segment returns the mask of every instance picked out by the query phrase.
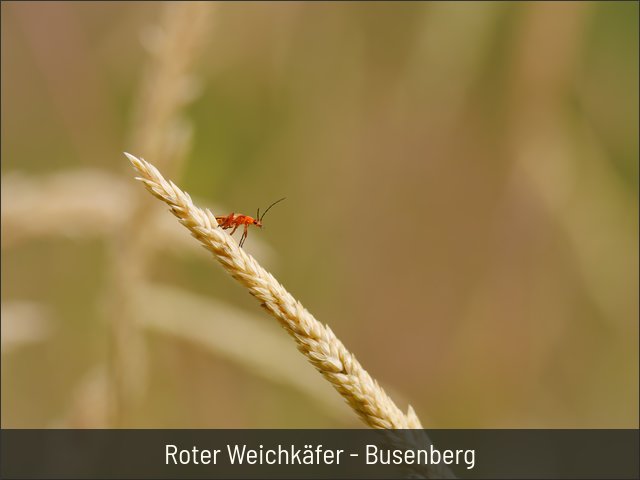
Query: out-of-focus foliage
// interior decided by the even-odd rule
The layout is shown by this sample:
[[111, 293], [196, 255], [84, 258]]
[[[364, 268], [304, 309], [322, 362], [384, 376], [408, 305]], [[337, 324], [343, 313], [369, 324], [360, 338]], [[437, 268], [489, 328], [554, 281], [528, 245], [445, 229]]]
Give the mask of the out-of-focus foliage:
[[[630, 2], [221, 3], [207, 20], [207, 35], [191, 70], [178, 135], [188, 123], [191, 141], [183, 163], [170, 177], [217, 214], [254, 212], [282, 196], [289, 198], [270, 212], [264, 230], [251, 231], [246, 249], [269, 262], [273, 272], [320, 321], [326, 322], [402, 407], [410, 400], [426, 427], [638, 427], [638, 3]], [[122, 151], [130, 149], [145, 71], [166, 3], [21, 2], [2, 3], [2, 427], [104, 426], [109, 393], [109, 359], [111, 264], [117, 251], [112, 234], [135, 209], [135, 183]], [[195, 328], [191, 316], [168, 327], [144, 329], [142, 395], [131, 411], [127, 425], [161, 427], [321, 427], [359, 425], [293, 346], [259, 308], [214, 262], [190, 252], [186, 233], [156, 227], [139, 240], [152, 254], [144, 263], [145, 279], [189, 302], [187, 292], [211, 299], [212, 330], [229, 326], [224, 338], [257, 321], [236, 340], [248, 353], [245, 361], [238, 360], [238, 350], [225, 348], [189, 332], [172, 333], [172, 328]], [[264, 344], [274, 345], [271, 376], [250, 353]], [[309, 387], [290, 379], [299, 370]], [[148, 215], [168, 214], [154, 203]]]

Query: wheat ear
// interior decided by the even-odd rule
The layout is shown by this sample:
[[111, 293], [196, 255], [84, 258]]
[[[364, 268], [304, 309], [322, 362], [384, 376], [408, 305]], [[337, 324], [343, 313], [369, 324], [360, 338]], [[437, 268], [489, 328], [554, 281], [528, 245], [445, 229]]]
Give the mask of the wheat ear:
[[298, 348], [314, 366], [336, 389], [365, 423], [374, 428], [389, 429], [414, 429], [422, 427], [412, 408], [405, 414], [399, 409], [385, 392], [336, 337], [329, 327], [320, 323], [268, 272], [250, 255], [240, 248], [228, 234], [219, 229], [214, 214], [208, 209], [202, 210], [194, 205], [189, 195], [178, 188], [173, 182], [167, 181], [153, 165], [130, 154], [126, 155], [140, 175], [137, 179], [143, 182], [150, 193], [170, 206], [171, 211], [201, 244], [214, 255], [224, 268], [254, 296], [269, 313], [273, 315], [297, 343]]

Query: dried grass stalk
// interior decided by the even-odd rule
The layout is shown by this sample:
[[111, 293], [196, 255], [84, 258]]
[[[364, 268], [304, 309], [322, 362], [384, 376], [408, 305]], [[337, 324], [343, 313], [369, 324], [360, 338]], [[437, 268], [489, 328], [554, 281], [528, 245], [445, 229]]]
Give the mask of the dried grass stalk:
[[[147, 155], [152, 155], [166, 168], [176, 172], [186, 153], [190, 138], [190, 125], [182, 116], [184, 106], [195, 98], [198, 88], [192, 73], [198, 53], [210, 30], [209, 13], [214, 7], [213, 2], [166, 2], [163, 7], [164, 13], [161, 23], [146, 40], [146, 44], [152, 57], [141, 91], [133, 134], [133, 144]], [[146, 276], [151, 250], [145, 248], [143, 232], [148, 231], [148, 201], [134, 201], [130, 218], [122, 229], [118, 230], [110, 245], [110, 292], [108, 316], [111, 322], [111, 348], [108, 391], [110, 395], [111, 422], [113, 426], [128, 427], [135, 421], [133, 413], [141, 400], [146, 388], [146, 352], [144, 338], [137, 329], [133, 316], [131, 290]]]
[[[2, 207], [1, 212], [2, 234], [2, 248], [12, 247], [30, 239], [45, 236], [57, 236], [77, 238], [108, 235], [124, 224], [133, 195], [132, 188], [121, 177], [93, 169], [79, 169], [46, 176], [35, 177], [18, 172], [11, 172], [3, 176], [0, 184]], [[85, 199], [79, 203], [78, 198]]]
[[174, 183], [166, 181], [157, 169], [149, 163], [130, 154], [126, 155], [140, 175], [137, 179], [143, 182], [150, 193], [170, 206], [171, 211], [201, 244], [212, 253], [227, 271], [256, 297], [267, 311], [275, 317], [296, 342], [299, 349], [316, 369], [328, 380], [366, 424], [374, 428], [387, 429], [422, 429], [421, 423], [410, 405], [407, 414], [401, 411], [381, 387], [371, 377], [328, 327], [319, 322], [268, 272], [251, 256], [241, 249], [228, 234], [219, 229], [214, 215], [209, 209], [203, 210], [194, 205], [189, 195], [178, 188]]

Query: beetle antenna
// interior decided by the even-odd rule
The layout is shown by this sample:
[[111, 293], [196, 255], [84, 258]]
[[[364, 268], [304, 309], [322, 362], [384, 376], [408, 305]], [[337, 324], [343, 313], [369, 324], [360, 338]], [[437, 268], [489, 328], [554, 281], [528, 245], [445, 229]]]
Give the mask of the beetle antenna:
[[271, 204], [267, 209], [263, 212], [262, 217], [258, 217], [261, 222], [262, 220], [266, 214], [273, 206], [282, 201], [286, 199], [286, 197], [284, 197], [280, 199]]

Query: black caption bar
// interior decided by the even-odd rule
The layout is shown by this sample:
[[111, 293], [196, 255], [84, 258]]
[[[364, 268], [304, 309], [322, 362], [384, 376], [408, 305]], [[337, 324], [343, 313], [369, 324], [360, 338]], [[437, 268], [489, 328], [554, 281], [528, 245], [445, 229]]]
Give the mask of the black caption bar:
[[205, 479], [244, 478], [453, 478], [539, 478], [544, 479], [639, 478], [640, 430], [428, 430], [385, 431], [373, 430], [20, 430], [2, 429], [0, 433], [0, 474], [2, 479]]

